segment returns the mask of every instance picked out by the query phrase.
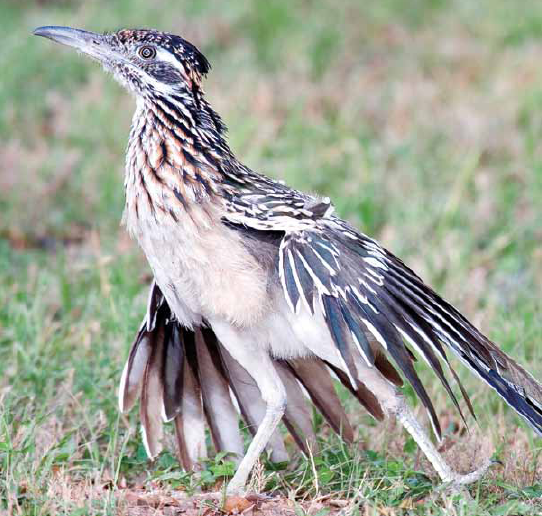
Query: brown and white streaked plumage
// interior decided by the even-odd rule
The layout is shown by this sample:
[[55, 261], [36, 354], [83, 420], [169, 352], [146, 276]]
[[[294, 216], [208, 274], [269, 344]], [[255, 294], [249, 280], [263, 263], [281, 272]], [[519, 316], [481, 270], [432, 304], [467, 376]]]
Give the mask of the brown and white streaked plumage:
[[[157, 452], [161, 433], [159, 417], [163, 405], [166, 418], [175, 417], [181, 447], [185, 447], [184, 465], [191, 465], [201, 449], [202, 410], [210, 414], [221, 404], [230, 421], [235, 416], [225, 400], [241, 374], [250, 375], [260, 390], [261, 400], [247, 392], [236, 393], [246, 420], [259, 423], [258, 429], [228, 488], [232, 491], [242, 489], [259, 454], [268, 444], [279, 457], [282, 443], [273, 434], [286, 409], [288, 427], [307, 427], [306, 418], [297, 419], [287, 402], [300, 399], [295, 379], [307, 378], [307, 364], [315, 364], [308, 376], [318, 370], [324, 383], [330, 380], [324, 362], [345, 381], [374, 416], [394, 415], [414, 438], [443, 480], [463, 484], [479, 478], [488, 464], [469, 475], [458, 475], [447, 465], [396, 389], [401, 380], [388, 357], [413, 387], [428, 412], [436, 436], [442, 435], [437, 415], [413, 364], [417, 354], [428, 363], [460, 412], [459, 404], [447, 378], [451, 374], [471, 411], [469, 399], [447, 359], [449, 350], [511, 405], [540, 434], [542, 430], [542, 386], [520, 366], [501, 351], [395, 256], [336, 216], [329, 200], [304, 194], [244, 167], [235, 157], [227, 144], [224, 125], [205, 99], [200, 83], [210, 68], [206, 59], [194, 46], [178, 36], [151, 30], [126, 30], [102, 35], [63, 27], [42, 27], [34, 33], [73, 47], [101, 62], [137, 99], [126, 162], [126, 225], [144, 250], [155, 277], [160, 304], [155, 303], [133, 349], [123, 379], [121, 408], [128, 409], [141, 387], [142, 420], [150, 454]], [[240, 442], [235, 435], [223, 435], [211, 424], [213, 438], [218, 449], [230, 446], [240, 453]], [[330, 392], [307, 380], [317, 407]], [[183, 413], [194, 420], [195, 426], [183, 422]], [[264, 414], [257, 414], [262, 399], [266, 406]], [[332, 421], [341, 420], [341, 414], [333, 414]], [[287, 369], [278, 359], [289, 360]]]

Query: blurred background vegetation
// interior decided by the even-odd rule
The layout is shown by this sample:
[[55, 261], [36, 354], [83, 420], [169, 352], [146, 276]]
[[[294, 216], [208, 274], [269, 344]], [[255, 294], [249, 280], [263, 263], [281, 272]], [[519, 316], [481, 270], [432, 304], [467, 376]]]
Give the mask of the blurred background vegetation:
[[[0, 0], [2, 27], [0, 63], [0, 513], [41, 514], [81, 511], [115, 512], [115, 494], [88, 495], [104, 482], [132, 482], [134, 477], [194, 486], [198, 483], [175, 472], [173, 457], [166, 455], [155, 466], [144, 462], [134, 414], [127, 419], [117, 416], [115, 392], [124, 357], [144, 310], [149, 270], [138, 249], [119, 225], [123, 206], [123, 160], [134, 100], [94, 64], [73, 52], [31, 35], [32, 28], [53, 23], [100, 31], [129, 27], [151, 27], [180, 34], [200, 47], [214, 65], [205, 87], [209, 98], [229, 126], [231, 147], [247, 165], [301, 188], [332, 197], [339, 213], [394, 251], [504, 349], [542, 379], [542, 145], [542, 1], [454, 0], [320, 0], [189, 1], [167, 0]], [[467, 469], [474, 465], [480, 448], [495, 449], [506, 464], [481, 484], [483, 509], [495, 514], [531, 514], [535, 497], [542, 495], [539, 440], [490, 392], [467, 374], [462, 375], [473, 398], [485, 439], [471, 435], [469, 444], [452, 446], [449, 453]], [[344, 455], [344, 464], [363, 463], [365, 470], [333, 470], [331, 458], [320, 461], [331, 490], [339, 485], [347, 497], [360, 478], [386, 478], [396, 494], [384, 500], [378, 490], [363, 493], [365, 503], [398, 507], [411, 488], [403, 472], [426, 468], [399, 430], [389, 425], [385, 433], [361, 414], [359, 436], [376, 455], [342, 449], [330, 436], [326, 445]], [[434, 391], [440, 413], [448, 423], [452, 445], [459, 434], [457, 418], [436, 383]], [[299, 458], [303, 477], [281, 487], [305, 486], [304, 496], [315, 496], [310, 468]], [[215, 464], [208, 471], [208, 487], [221, 475]], [[394, 477], [382, 464], [394, 464], [401, 472]]]

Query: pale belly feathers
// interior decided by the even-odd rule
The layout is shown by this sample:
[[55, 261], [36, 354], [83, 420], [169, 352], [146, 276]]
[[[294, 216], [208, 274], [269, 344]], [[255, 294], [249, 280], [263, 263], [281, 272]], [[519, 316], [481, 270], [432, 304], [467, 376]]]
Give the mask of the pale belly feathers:
[[[131, 234], [136, 237], [147, 258], [159, 286], [180, 322], [190, 327], [201, 323], [202, 318], [208, 320], [218, 317], [240, 327], [247, 327], [257, 324], [269, 310], [268, 274], [243, 245], [238, 235], [218, 221], [206, 227], [196, 226], [188, 216], [185, 220], [174, 221], [171, 217], [164, 216], [159, 219], [146, 218], [145, 222], [141, 222], [141, 209], [139, 219], [128, 209], [124, 218]], [[201, 209], [195, 206], [192, 210]]]

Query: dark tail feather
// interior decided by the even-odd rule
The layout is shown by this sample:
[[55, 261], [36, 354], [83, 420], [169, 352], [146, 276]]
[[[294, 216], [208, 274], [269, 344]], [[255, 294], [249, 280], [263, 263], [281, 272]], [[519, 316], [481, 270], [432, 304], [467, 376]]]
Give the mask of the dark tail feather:
[[276, 361], [276, 367], [287, 392], [288, 399], [286, 409], [284, 416], [284, 422], [300, 449], [307, 454], [317, 452], [317, 443], [312, 420], [312, 411], [309, 401], [303, 393], [298, 381], [290, 368], [286, 362]]
[[354, 439], [354, 433], [347, 416], [337, 395], [334, 387], [333, 382], [325, 365], [322, 361], [315, 359], [300, 359], [296, 360], [289, 360], [288, 362], [294, 374], [309, 394], [314, 404], [328, 422], [335, 432], [339, 434], [347, 443], [352, 443]]
[[164, 417], [166, 421], [170, 421], [176, 417], [182, 410], [183, 367], [184, 363], [184, 345], [182, 327], [169, 321], [164, 328], [163, 354], [162, 371]]
[[162, 355], [164, 340], [164, 325], [160, 324], [153, 336], [151, 352], [143, 375], [140, 405], [140, 415], [142, 427], [143, 440], [148, 456], [152, 458], [156, 457], [162, 449], [162, 439], [163, 435], [162, 424], [163, 390], [163, 384], [161, 380], [162, 359]]
[[183, 375], [181, 411], [175, 419], [175, 429], [178, 453], [181, 463], [186, 470], [194, 469], [198, 464], [200, 460], [207, 457], [207, 452], [205, 434], [205, 417], [202, 400], [201, 387], [199, 381], [196, 346], [194, 332], [187, 330], [183, 330], [184, 336], [183, 340], [186, 358], [183, 368]]
[[141, 392], [142, 383], [152, 348], [149, 336], [145, 328], [140, 329], [130, 351], [129, 356], [122, 373], [119, 390], [119, 408], [121, 412], [128, 412], [134, 405]]
[[238, 459], [242, 458], [244, 449], [242, 437], [239, 428], [239, 421], [238, 414], [232, 402], [229, 389], [229, 383], [220, 359], [217, 340], [213, 332], [207, 329], [197, 328], [196, 333], [196, 344], [199, 376], [202, 392], [203, 403], [207, 421], [209, 425], [213, 442], [217, 451], [230, 452]]
[[[219, 343], [211, 330], [198, 328], [194, 331], [188, 330], [176, 322], [158, 287], [152, 286], [147, 315], [132, 346], [121, 380], [119, 404], [122, 411], [130, 410], [141, 393], [140, 410], [146, 448], [151, 458], [160, 452], [162, 437], [162, 420], [173, 420], [180, 462], [187, 471], [196, 467], [199, 461], [207, 456], [205, 428], [208, 424], [217, 451], [229, 451], [241, 455], [243, 450], [237, 414], [230, 395], [230, 388], [236, 397], [242, 415], [253, 434], [266, 410], [255, 382]], [[275, 364], [287, 391], [288, 403], [284, 420], [297, 445], [306, 452], [315, 450], [316, 442], [309, 401], [302, 390], [303, 386], [314, 404], [335, 431], [348, 442], [353, 442], [354, 433], [338, 397], [328, 367], [318, 359], [285, 361], [276, 360]], [[334, 372], [376, 419], [381, 419], [383, 414], [375, 398], [360, 384], [354, 390], [350, 379], [340, 371]], [[277, 430], [269, 444], [272, 461], [285, 461], [288, 457], [281, 434]]]
[[367, 389], [361, 381], [358, 381], [355, 390], [350, 380], [346, 374], [341, 370], [328, 363], [328, 367], [334, 372], [341, 382], [358, 400], [375, 419], [379, 421], [384, 421], [385, 415], [378, 400], [371, 391]]

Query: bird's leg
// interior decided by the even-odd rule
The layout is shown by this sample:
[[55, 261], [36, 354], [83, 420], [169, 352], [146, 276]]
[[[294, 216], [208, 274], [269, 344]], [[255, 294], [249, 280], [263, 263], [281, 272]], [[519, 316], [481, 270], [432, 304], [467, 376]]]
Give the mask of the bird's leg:
[[422, 426], [420, 425], [412, 411], [408, 406], [402, 396], [398, 396], [395, 411], [396, 418], [409, 433], [431, 463], [443, 482], [450, 483], [452, 487], [459, 487], [477, 481], [484, 475], [491, 464], [489, 459], [478, 469], [468, 474], [462, 475], [452, 470], [443, 457], [438, 451]]
[[438, 451], [427, 434], [424, 428], [420, 425], [412, 411], [402, 396], [398, 396], [396, 406], [394, 411], [397, 419], [412, 437], [431, 463], [443, 482], [449, 482], [454, 480], [456, 475]]
[[[286, 405], [286, 398], [284, 388], [281, 392], [277, 390], [271, 398], [265, 399], [264, 392], [260, 387], [264, 401], [267, 403], [266, 412], [250, 445], [234, 476], [227, 486], [227, 493], [236, 493], [243, 490], [251, 471], [275, 430], [284, 413]], [[256, 382], [260, 385], [260, 380]], [[268, 364], [272, 367], [272, 364]]]
[[223, 344], [235, 360], [237, 360], [256, 381], [263, 400], [266, 404], [266, 412], [251, 443], [234, 476], [227, 486], [227, 493], [240, 493], [246, 484], [249, 475], [260, 455], [268, 443], [285, 411], [286, 403], [286, 391], [269, 355], [268, 351], [247, 337], [245, 332], [238, 331], [230, 325], [217, 323], [212, 325], [213, 329]]
[[385, 379], [375, 367], [369, 367], [358, 355], [354, 355], [359, 380], [376, 396], [379, 402], [388, 414], [397, 418], [397, 419], [413, 438], [437, 472], [443, 482], [459, 487], [476, 481], [484, 475], [491, 463], [490, 461], [486, 461], [483, 466], [471, 473], [464, 475], [455, 472], [447, 463], [444, 458], [438, 451], [425, 430], [419, 423], [404, 398], [389, 381]]

